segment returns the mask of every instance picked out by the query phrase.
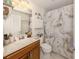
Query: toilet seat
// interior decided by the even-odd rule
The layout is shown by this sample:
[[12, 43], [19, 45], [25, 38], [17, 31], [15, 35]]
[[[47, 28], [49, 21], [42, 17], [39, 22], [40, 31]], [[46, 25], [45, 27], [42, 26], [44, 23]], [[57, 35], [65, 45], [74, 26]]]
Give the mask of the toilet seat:
[[52, 47], [48, 44], [46, 43], [42, 43], [41, 46], [44, 53], [50, 53], [52, 51]]

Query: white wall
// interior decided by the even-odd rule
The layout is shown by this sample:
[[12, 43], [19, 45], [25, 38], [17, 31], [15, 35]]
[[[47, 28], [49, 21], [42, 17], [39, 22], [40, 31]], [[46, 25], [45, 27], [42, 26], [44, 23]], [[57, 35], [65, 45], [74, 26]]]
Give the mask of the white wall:
[[[12, 11], [11, 13], [6, 20], [4, 18], [3, 23], [3, 29], [4, 31], [3, 32], [8, 34], [9, 33], [16, 34], [20, 33], [21, 29], [21, 20], [27, 20], [28, 22], [29, 18], [29, 15], [24, 13], [13, 10]], [[27, 29], [28, 29], [28, 28], [27, 27]]]

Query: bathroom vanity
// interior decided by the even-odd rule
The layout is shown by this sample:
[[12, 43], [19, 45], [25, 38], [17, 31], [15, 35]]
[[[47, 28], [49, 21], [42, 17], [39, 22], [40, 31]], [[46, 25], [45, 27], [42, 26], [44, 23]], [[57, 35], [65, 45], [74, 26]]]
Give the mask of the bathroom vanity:
[[6, 46], [4, 46], [4, 50], [3, 57], [4, 55], [3, 59], [40, 59], [40, 40], [36, 39], [24, 39], [13, 43]]

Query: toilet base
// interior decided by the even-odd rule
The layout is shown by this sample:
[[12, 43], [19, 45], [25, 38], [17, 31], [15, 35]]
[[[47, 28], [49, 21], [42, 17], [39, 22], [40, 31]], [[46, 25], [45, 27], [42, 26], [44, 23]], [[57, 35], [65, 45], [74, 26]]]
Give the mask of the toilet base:
[[44, 58], [45, 59], [50, 59], [51, 55], [49, 52], [48, 54], [46, 53], [42, 55], [45, 55], [43, 56]]

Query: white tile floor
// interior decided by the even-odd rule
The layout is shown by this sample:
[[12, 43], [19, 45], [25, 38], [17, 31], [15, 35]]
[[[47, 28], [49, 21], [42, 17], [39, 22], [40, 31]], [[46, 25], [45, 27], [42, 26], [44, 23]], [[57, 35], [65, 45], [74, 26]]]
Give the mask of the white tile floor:
[[63, 57], [53, 53], [50, 57], [50, 55], [44, 55], [42, 54], [40, 58], [41, 59], [66, 59]]
[[[41, 59], [66, 59], [68, 58], [66, 58], [55, 53], [50, 54], [52, 55], [43, 54], [41, 51], [40, 55], [41, 53], [40, 58]], [[69, 59], [73, 59], [74, 58], [69, 58]]]

